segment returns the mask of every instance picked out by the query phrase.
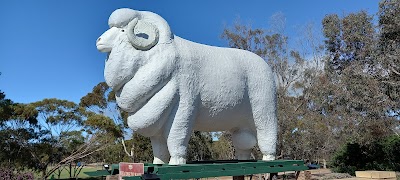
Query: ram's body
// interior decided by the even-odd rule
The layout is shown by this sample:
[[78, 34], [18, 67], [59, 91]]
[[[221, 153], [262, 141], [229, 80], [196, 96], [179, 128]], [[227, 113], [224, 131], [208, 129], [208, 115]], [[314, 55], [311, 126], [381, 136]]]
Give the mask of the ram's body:
[[[173, 35], [166, 41], [159, 41], [144, 51], [132, 47], [124, 38], [124, 34], [113, 35], [120, 31], [112, 28], [100, 37], [97, 44], [99, 50], [109, 51], [110, 55], [105, 67], [105, 78], [108, 85], [115, 91], [118, 105], [124, 110], [129, 111], [128, 126], [139, 133], [151, 138], [155, 158], [153, 163], [165, 163], [171, 155], [170, 164], [180, 164], [185, 163], [186, 149], [192, 130], [207, 131], [230, 131], [233, 135], [233, 143], [236, 149], [236, 155], [240, 160], [249, 158], [251, 149], [257, 141], [265, 160], [274, 159], [277, 129], [276, 108], [276, 94], [272, 71], [262, 58], [250, 52], [237, 49], [208, 46], [192, 42]], [[152, 13], [146, 12], [142, 16], [150, 14], [152, 18], [160, 18], [152, 21], [157, 25], [157, 20], [164, 26], [166, 22], [162, 18]], [[106, 49], [108, 41], [112, 41], [113, 47]]]
[[275, 95], [274, 89], [270, 86], [273, 82], [272, 71], [262, 58], [250, 52], [238, 49], [214, 47], [191, 42], [180, 38], [176, 38], [177, 49], [180, 54], [181, 59], [187, 62], [180, 62], [187, 68], [194, 73], [193, 76], [198, 78], [198, 88], [200, 99], [198, 112], [195, 120], [194, 129], [201, 131], [216, 131], [233, 130], [246, 127], [255, 130], [252, 110], [249, 97], [256, 99], [262, 99], [268, 97], [271, 101], [262, 103], [269, 104], [274, 104], [273, 100]]

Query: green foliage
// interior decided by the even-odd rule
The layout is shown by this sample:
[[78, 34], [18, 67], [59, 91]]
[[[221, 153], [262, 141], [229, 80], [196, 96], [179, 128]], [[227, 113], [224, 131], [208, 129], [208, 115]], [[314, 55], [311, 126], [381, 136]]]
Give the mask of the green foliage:
[[84, 144], [85, 142], [85, 138], [82, 133], [82, 131], [74, 130], [75, 131], [63, 132], [60, 136], [60, 140], [61, 142], [68, 152], [72, 152], [73, 151], [78, 147]]
[[21, 168], [26, 167], [25, 159], [32, 159], [31, 155], [28, 149], [32, 147], [31, 145], [31, 141], [40, 140], [45, 140], [39, 136], [46, 133], [46, 131], [42, 131], [38, 129], [37, 112], [32, 106], [23, 104], [19, 104], [15, 103], [9, 99], [6, 99], [4, 93], [0, 91], [0, 145], [1, 149], [0, 154], [0, 164], [10, 168]]
[[28, 122], [29, 124], [33, 125], [37, 124], [37, 119], [38, 113], [35, 108], [34, 106], [30, 105], [14, 103], [12, 100], [8, 99], [5, 98], [5, 93], [0, 91], [0, 127], [6, 125], [3, 123], [5, 123], [11, 120], [24, 121]]
[[83, 97], [82, 97], [79, 105], [83, 107], [97, 106], [104, 109], [107, 107], [108, 102], [115, 101], [115, 98], [111, 92], [109, 96], [105, 96], [107, 93], [109, 89], [108, 85], [104, 82], [101, 82], [94, 87], [92, 91]]
[[[115, 93], [109, 88], [105, 82], [101, 82], [95, 86], [91, 92], [81, 98], [79, 105], [86, 113], [87, 118], [84, 123], [86, 128], [86, 132], [90, 134], [98, 134], [102, 136], [106, 143], [107, 147], [101, 151], [95, 153], [97, 161], [105, 161], [108, 163], [117, 163], [123, 161], [132, 162], [132, 157], [128, 157], [129, 155], [125, 153], [124, 148], [122, 142], [124, 137], [124, 135], [127, 131], [127, 122], [126, 124], [127, 117], [127, 113], [120, 110], [115, 101]], [[131, 142], [124, 145], [132, 146]]]
[[348, 173], [354, 176], [356, 170], [362, 170], [361, 167], [364, 167], [365, 160], [365, 156], [363, 153], [362, 148], [359, 144], [355, 143], [350, 143], [345, 145], [343, 149], [337, 152], [334, 156], [332, 162], [333, 169], [335, 172]]
[[[329, 144], [336, 144], [329, 153], [331, 153], [341, 145], [350, 140], [355, 143], [363, 145], [370, 144], [369, 148], [379, 146], [376, 142], [392, 134], [399, 125], [398, 120], [389, 114], [396, 116], [395, 110], [398, 103], [388, 93], [384, 74], [388, 74], [388, 69], [382, 68], [382, 62], [379, 57], [382, 56], [382, 51], [379, 51], [379, 41], [375, 38], [381, 35], [374, 27], [372, 17], [364, 11], [354, 13], [350, 13], [342, 18], [335, 14], [325, 16], [323, 20], [323, 30], [325, 38], [325, 45], [327, 52], [325, 74], [316, 79], [317, 86], [310, 88], [311, 94], [311, 99], [315, 108], [313, 111], [318, 111], [324, 116], [320, 116], [327, 126], [327, 131], [332, 132], [333, 136], [326, 136], [327, 139], [334, 140]], [[365, 163], [367, 167], [372, 167], [379, 168], [379, 162]], [[364, 155], [369, 158], [381, 153], [369, 151], [367, 152], [361, 151], [368, 154]], [[349, 145], [349, 149], [355, 147]]]
[[83, 142], [82, 135], [79, 135], [84, 117], [84, 115], [78, 105], [70, 101], [51, 98], [53, 99], [45, 99], [30, 104], [29, 107], [37, 111], [40, 124], [38, 133], [34, 141], [27, 143], [26, 147], [26, 151], [32, 155], [30, 163], [26, 163], [28, 167], [41, 171], [43, 178], [48, 176], [47, 169], [50, 164], [59, 162], [78, 148]]
[[[51, 99], [44, 99], [41, 101], [36, 102], [32, 103], [33, 107], [34, 105], [41, 116], [42, 116], [45, 122], [46, 123], [50, 125], [58, 125], [71, 128], [71, 124], [81, 125], [82, 121], [82, 118], [81, 113], [79, 110], [79, 106], [73, 102], [65, 100], [61, 100], [53, 98]], [[67, 131], [70, 129], [66, 129]]]
[[348, 143], [339, 151], [333, 156], [332, 161], [333, 170], [336, 172], [347, 173], [354, 175], [356, 170], [371, 170], [394, 171], [400, 171], [400, 153], [399, 149], [400, 145], [400, 137], [394, 135], [369, 144], [361, 145], [357, 143]]
[[124, 129], [126, 126], [127, 113], [120, 110], [115, 101], [115, 94], [110, 89], [105, 82], [101, 82], [95, 86], [92, 91], [83, 97], [81, 99], [79, 106], [85, 109], [88, 117], [85, 123], [93, 132], [97, 130], [110, 133], [118, 138], [123, 137]]
[[[382, 0], [379, 4], [379, 13], [378, 11], [380, 32], [379, 39], [379, 49], [380, 53], [378, 57], [379, 62], [388, 70], [384, 72], [387, 74], [383, 79], [385, 87], [385, 92], [389, 98], [396, 102], [400, 101], [400, 65], [399, 67], [400, 61], [400, 1], [398, 0]], [[395, 103], [393, 109], [395, 112], [400, 108], [398, 103]]]
[[2, 151], [0, 151], [0, 163], [5, 166], [16, 168], [26, 167], [25, 159], [32, 159], [31, 154], [27, 151], [29, 147], [27, 141], [35, 139], [35, 134], [33, 128], [21, 128], [17, 129], [4, 129], [0, 131], [0, 146], [2, 147]]
[[189, 141], [187, 152], [187, 160], [190, 161], [210, 160], [212, 159], [212, 143], [213, 143], [211, 134], [207, 132], [204, 132], [196, 131], [194, 132], [193, 132]]
[[385, 138], [381, 143], [385, 157], [384, 161], [386, 162], [386, 168], [389, 169], [400, 171], [400, 136], [390, 136], [392, 137]]
[[153, 160], [153, 155], [151, 143], [150, 138], [146, 137], [143, 136], [137, 133], [134, 133], [131, 141], [128, 141], [129, 143], [133, 143], [134, 147], [134, 158], [135, 162], [152, 162]]
[[[4, 120], [0, 129], [0, 141], [1, 147], [5, 147], [0, 153], [0, 159], [3, 165], [13, 167], [17, 167], [22, 169], [27, 168], [34, 170], [40, 171], [42, 178], [47, 177], [52, 170], [48, 169], [49, 165], [60, 162], [65, 158], [77, 152], [81, 146], [91, 141], [89, 137], [84, 137], [81, 130], [83, 122], [86, 118], [87, 113], [75, 103], [69, 101], [56, 99], [47, 99], [29, 104], [18, 104], [8, 100], [4, 100], [4, 96], [2, 96], [3, 104], [7, 105], [8, 111], [1, 112], [12, 112], [7, 115], [0, 116], [9, 118]], [[94, 146], [85, 146], [84, 151], [90, 151], [102, 142], [97, 140]], [[82, 158], [87, 154], [79, 154], [75, 158]], [[62, 163], [71, 163], [69, 160]]]
[[85, 122], [85, 124], [89, 129], [103, 131], [113, 135], [115, 137], [122, 137], [123, 135], [122, 129], [114, 123], [114, 121], [110, 118], [101, 114], [97, 114], [92, 113], [91, 112], [89, 116]]
[[[379, 10], [378, 14], [379, 18], [379, 25], [381, 29], [380, 37], [381, 47], [387, 50], [385, 51], [387, 52], [392, 52], [394, 49], [399, 47], [400, 39], [400, 31], [399, 33], [400, 25], [400, 4], [399, 0], [382, 0], [379, 4]], [[392, 59], [390, 60], [394, 60], [396, 59]]]
[[13, 102], [9, 99], [5, 99], [5, 93], [0, 91], [0, 125], [3, 125], [4, 122], [8, 120], [9, 120], [13, 113], [13, 109], [12, 106]]
[[12, 108], [13, 108], [13, 112], [14, 112], [11, 118], [12, 119], [14, 120], [25, 121], [30, 124], [32, 125], [36, 125], [38, 124], [38, 120], [37, 115], [38, 117], [38, 112], [35, 107], [31, 104], [21, 104], [15, 103]]
[[216, 134], [217, 141], [213, 141], [212, 144], [212, 153], [213, 159], [220, 160], [234, 159], [235, 158], [234, 154], [234, 150], [232, 140], [231, 134], [228, 132], [220, 132]]
[[323, 33], [325, 37], [325, 44], [328, 54], [328, 58], [326, 69], [330, 72], [340, 73], [354, 61], [364, 61], [364, 63], [369, 63], [371, 57], [374, 49], [374, 38], [376, 34], [372, 21], [372, 16], [369, 16], [364, 10], [356, 13], [352, 13], [342, 18], [335, 14], [331, 14], [324, 17], [322, 21], [323, 29]]

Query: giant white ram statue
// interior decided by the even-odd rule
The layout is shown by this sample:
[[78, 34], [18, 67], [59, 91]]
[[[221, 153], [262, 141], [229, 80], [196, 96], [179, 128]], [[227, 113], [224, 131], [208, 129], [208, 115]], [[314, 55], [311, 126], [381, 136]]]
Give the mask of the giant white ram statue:
[[186, 163], [186, 153], [189, 139], [193, 130], [213, 132], [214, 131], [231, 131], [233, 143], [236, 150], [236, 159], [249, 159], [251, 150], [257, 143], [263, 155], [263, 160], [275, 160], [277, 134], [276, 90], [272, 70], [262, 58], [248, 51], [237, 49], [210, 46], [188, 41], [173, 34], [167, 22], [161, 17], [155, 13], [124, 8], [115, 10], [111, 15], [108, 22], [110, 29], [105, 32], [97, 39], [96, 46], [99, 51], [109, 53], [105, 65], [104, 75], [106, 82], [116, 93], [116, 101], [122, 110], [129, 112], [128, 124], [131, 129], [151, 139], [154, 157], [153, 163], [158, 164], [168, 163], [173, 165]]

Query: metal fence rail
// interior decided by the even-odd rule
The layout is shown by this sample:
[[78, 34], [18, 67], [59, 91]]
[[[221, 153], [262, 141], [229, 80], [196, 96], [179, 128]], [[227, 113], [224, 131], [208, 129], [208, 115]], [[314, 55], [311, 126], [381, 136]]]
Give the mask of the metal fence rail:
[[145, 174], [141, 176], [137, 176], [123, 177], [123, 179], [128, 180], [134, 180], [157, 179], [165, 180], [170, 179], [192, 179], [213, 177], [230, 176], [239, 176], [256, 174], [269, 173], [275, 174], [279, 172], [296, 171], [296, 172], [303, 171], [308, 169], [301, 160], [286, 160], [264, 161], [243, 161], [234, 160], [230, 161], [205, 161], [194, 162], [190, 164], [180, 165], [175, 166], [167, 165], [163, 165], [145, 164]]

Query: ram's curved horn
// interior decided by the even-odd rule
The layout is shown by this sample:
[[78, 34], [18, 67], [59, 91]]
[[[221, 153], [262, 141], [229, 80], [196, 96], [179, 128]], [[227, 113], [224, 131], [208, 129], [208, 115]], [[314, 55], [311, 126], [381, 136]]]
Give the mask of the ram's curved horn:
[[[142, 21], [138, 21], [138, 18], [135, 18], [128, 24], [127, 29], [127, 35], [131, 44], [137, 49], [142, 50], [148, 50], [158, 43], [159, 36], [159, 32], [157, 27], [153, 25], [153, 24]], [[145, 37], [137, 36], [136, 33], [140, 33], [139, 34], [143, 33]]]

